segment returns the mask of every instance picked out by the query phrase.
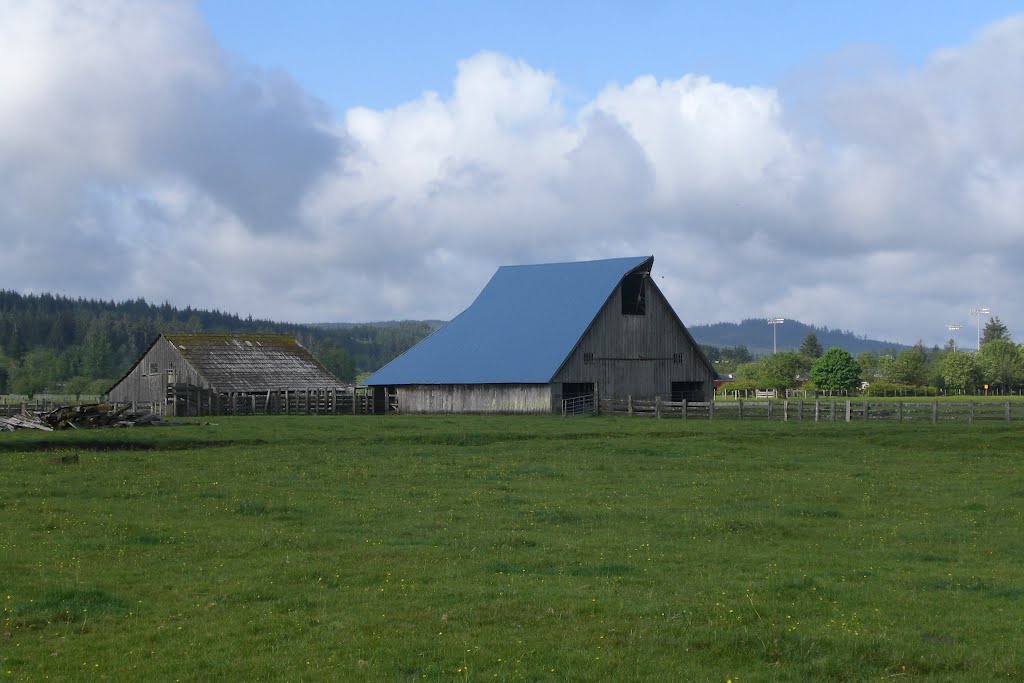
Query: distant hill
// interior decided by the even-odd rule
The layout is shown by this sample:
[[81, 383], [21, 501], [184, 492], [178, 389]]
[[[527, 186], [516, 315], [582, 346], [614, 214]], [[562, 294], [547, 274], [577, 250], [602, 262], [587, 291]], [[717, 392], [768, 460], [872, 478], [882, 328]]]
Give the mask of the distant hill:
[[363, 326], [382, 328], [406, 326], [410, 324], [420, 325], [424, 325], [432, 331], [435, 331], [447, 323], [446, 321], [436, 320], [425, 320], [421, 321], [405, 320], [391, 320], [387, 321], [379, 321], [363, 323], [339, 322], [316, 323], [311, 326], [327, 329], [346, 329]]
[[[789, 319], [776, 327], [778, 350], [797, 350], [809, 332], [815, 334], [824, 350], [834, 346], [844, 349], [855, 355], [866, 351], [881, 352], [888, 350], [900, 351], [908, 346], [894, 342], [869, 339], [849, 331], [814, 326], [798, 321]], [[771, 353], [773, 340], [771, 327], [764, 318], [745, 319], [739, 323], [725, 322], [703, 325], [692, 325], [687, 327], [698, 343], [719, 347], [745, 346], [755, 357]]]

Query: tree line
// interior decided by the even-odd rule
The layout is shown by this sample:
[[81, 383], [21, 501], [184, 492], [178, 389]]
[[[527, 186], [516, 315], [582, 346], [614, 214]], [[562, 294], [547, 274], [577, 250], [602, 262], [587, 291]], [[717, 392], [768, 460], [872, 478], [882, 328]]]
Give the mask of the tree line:
[[863, 389], [867, 395], [881, 395], [923, 391], [927, 393], [988, 391], [1003, 393], [1019, 390], [1024, 386], [1024, 346], [1013, 343], [1006, 325], [997, 317], [992, 317], [984, 327], [980, 351], [958, 349], [952, 339], [943, 347], [928, 348], [921, 342], [899, 351], [863, 352], [855, 357], [847, 351], [834, 347], [825, 352], [814, 333], [807, 335], [797, 351], [776, 353], [759, 359], [736, 363], [734, 367], [735, 382], [728, 387], [738, 390], [758, 388], [782, 390], [800, 387], [824, 391], [850, 391]]
[[102, 394], [121, 376], [160, 333], [190, 332], [287, 334], [293, 336], [342, 381], [352, 381], [361, 373], [374, 371], [431, 333], [435, 326], [418, 320], [380, 324], [358, 324], [341, 327], [281, 323], [212, 310], [174, 307], [168, 303], [156, 305], [140, 299], [119, 302], [67, 297], [49, 294], [24, 294], [0, 289], [0, 394], [14, 393], [32, 396], [45, 391], [73, 394]]

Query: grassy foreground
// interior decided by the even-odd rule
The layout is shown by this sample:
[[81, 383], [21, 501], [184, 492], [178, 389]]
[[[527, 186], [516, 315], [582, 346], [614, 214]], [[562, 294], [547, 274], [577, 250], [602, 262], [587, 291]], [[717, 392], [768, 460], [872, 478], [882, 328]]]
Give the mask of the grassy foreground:
[[[218, 425], [97, 432], [0, 434], [0, 680], [569, 680], [591, 681], [1024, 680], [1024, 477], [1020, 449], [1024, 426], [667, 421], [635, 418], [412, 417], [221, 418]], [[78, 465], [47, 462], [70, 452], [80, 455]]]

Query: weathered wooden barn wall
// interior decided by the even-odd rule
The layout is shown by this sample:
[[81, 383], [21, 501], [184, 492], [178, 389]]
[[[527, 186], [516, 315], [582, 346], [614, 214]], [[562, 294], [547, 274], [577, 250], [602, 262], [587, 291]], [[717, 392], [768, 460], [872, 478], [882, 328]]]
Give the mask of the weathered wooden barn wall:
[[186, 384], [206, 389], [210, 388], [208, 383], [182, 356], [180, 352], [167, 339], [159, 338], [137, 363], [123, 380], [110, 390], [109, 399], [113, 402], [141, 402], [164, 401], [166, 397], [169, 371], [173, 373], [171, 384]]
[[551, 386], [544, 384], [491, 384], [463, 385], [410, 385], [397, 387], [398, 411], [404, 413], [550, 413], [552, 409]]
[[672, 382], [700, 382], [703, 386], [704, 399], [711, 398], [713, 389], [713, 371], [705, 364], [697, 347], [678, 321], [664, 296], [649, 277], [646, 282], [646, 310], [644, 315], [622, 314], [622, 286], [617, 288], [573, 352], [555, 375], [552, 390], [557, 402], [561, 395], [561, 383], [594, 382], [600, 398], [653, 398], [658, 395], [667, 400], [671, 397]]

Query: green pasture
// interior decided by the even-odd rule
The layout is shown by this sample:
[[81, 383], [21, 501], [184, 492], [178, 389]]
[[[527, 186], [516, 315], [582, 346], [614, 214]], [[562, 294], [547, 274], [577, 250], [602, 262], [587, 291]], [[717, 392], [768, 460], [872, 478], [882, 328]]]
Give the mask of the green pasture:
[[[219, 424], [87, 432], [0, 434], [0, 680], [601, 681], [1024, 680], [1024, 426], [1017, 423], [950, 424], [661, 420], [633, 418], [339, 416], [213, 419]], [[58, 462], [74, 452], [77, 465]]]

